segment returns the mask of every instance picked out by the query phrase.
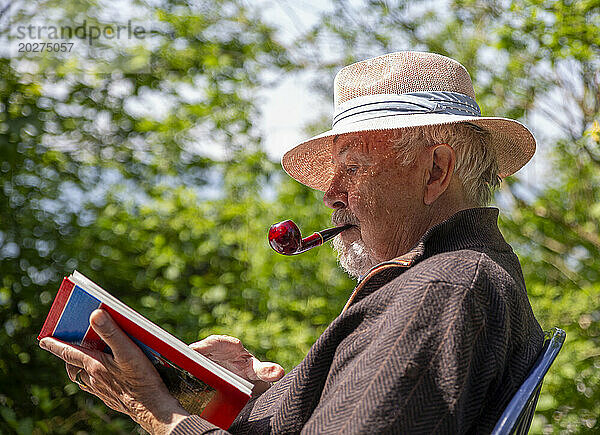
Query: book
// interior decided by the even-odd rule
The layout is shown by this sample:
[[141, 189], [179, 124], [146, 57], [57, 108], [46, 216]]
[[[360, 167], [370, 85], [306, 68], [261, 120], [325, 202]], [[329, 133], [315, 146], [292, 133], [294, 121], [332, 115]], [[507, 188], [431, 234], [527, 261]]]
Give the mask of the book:
[[99, 308], [107, 311], [116, 322], [142, 350], [151, 361], [172, 394], [189, 413], [197, 415], [226, 430], [250, 398], [253, 385], [249, 382], [195, 351], [178, 339], [150, 321], [132, 309], [77, 271], [64, 278], [37, 340], [51, 336], [65, 342], [110, 353], [110, 349], [100, 338], [90, 326], [89, 317], [94, 310]]

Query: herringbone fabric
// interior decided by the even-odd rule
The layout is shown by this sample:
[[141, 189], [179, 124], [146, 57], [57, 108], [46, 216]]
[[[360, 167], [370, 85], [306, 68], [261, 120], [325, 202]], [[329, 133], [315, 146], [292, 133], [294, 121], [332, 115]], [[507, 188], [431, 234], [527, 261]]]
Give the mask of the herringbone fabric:
[[[478, 208], [461, 211], [445, 222], [429, 230], [413, 250], [399, 258], [377, 266], [357, 286], [350, 302], [339, 317], [335, 319], [313, 346], [304, 360], [273, 387], [247, 405], [230, 429], [230, 433], [247, 434], [352, 434], [397, 433], [401, 434], [462, 433], [489, 433], [536, 358], [543, 344], [543, 333], [531, 310], [518, 259], [497, 228], [498, 209]], [[173, 434], [226, 433], [195, 416], [185, 420], [174, 430]]]

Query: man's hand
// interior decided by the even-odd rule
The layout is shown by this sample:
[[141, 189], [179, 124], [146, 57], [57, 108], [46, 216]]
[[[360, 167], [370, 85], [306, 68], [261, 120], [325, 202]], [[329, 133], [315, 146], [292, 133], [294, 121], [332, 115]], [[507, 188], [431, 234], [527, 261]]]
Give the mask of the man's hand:
[[258, 395], [267, 390], [271, 385], [271, 383], [280, 379], [284, 376], [284, 369], [278, 364], [270, 362], [262, 362], [257, 359], [244, 348], [240, 340], [236, 338], [224, 335], [211, 335], [205, 339], [191, 344], [190, 347], [196, 351], [216, 362], [227, 369], [254, 384], [253, 394]]
[[79, 384], [82, 389], [97, 396], [110, 408], [127, 414], [147, 431], [154, 434], [166, 434], [188, 414], [174, 397], [170, 395], [165, 385], [150, 361], [135, 343], [124, 333], [107, 313], [101, 310], [95, 310], [90, 317], [91, 326], [112, 350], [114, 357], [106, 353], [67, 344], [53, 338], [45, 338], [40, 341], [40, 347], [58, 356], [66, 362], [66, 368], [70, 379]]

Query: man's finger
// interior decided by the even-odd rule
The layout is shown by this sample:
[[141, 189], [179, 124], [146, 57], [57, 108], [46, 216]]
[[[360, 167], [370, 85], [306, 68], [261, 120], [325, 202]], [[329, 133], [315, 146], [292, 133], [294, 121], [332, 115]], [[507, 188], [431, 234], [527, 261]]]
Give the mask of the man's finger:
[[41, 348], [50, 352], [62, 359], [67, 363], [75, 366], [83, 368], [87, 359], [90, 358], [90, 354], [93, 353], [85, 349], [71, 345], [50, 337], [41, 339], [39, 344]]
[[76, 366], [66, 363], [66, 369], [69, 379], [73, 382], [79, 385], [81, 388], [85, 388], [89, 390], [90, 386], [90, 382], [91, 378], [89, 374], [86, 370]]
[[234, 337], [223, 335], [212, 335], [198, 342], [193, 343], [189, 345], [192, 349], [206, 356], [209, 356], [214, 354], [223, 355], [245, 351], [240, 340]]
[[271, 362], [262, 362], [257, 359], [253, 357], [253, 368], [254, 372], [259, 379], [268, 382], [274, 382], [282, 378], [285, 373], [283, 368], [278, 364]]
[[76, 382], [75, 378], [76, 374], [83, 368], [77, 366], [66, 363], [66, 370], [69, 378], [72, 382]]
[[98, 334], [111, 349], [114, 356], [115, 361], [120, 362], [128, 361], [132, 358], [137, 356], [135, 351], [140, 351], [133, 341], [128, 337], [105, 311], [97, 309], [90, 316], [90, 323], [95, 332]]
[[230, 370], [250, 381], [257, 381], [261, 380], [268, 383], [277, 381], [283, 377], [285, 373], [282, 367], [276, 363], [268, 362], [262, 362], [257, 359], [244, 348], [240, 340], [234, 337], [223, 335], [212, 335], [198, 342], [189, 345], [192, 349], [206, 356], [219, 363]]

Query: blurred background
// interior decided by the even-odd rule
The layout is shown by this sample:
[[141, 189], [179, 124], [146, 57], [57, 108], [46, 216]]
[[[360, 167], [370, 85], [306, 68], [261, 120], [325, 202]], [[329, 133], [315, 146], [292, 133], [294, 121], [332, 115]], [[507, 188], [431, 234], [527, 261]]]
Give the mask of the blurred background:
[[[77, 269], [187, 343], [218, 332], [236, 336], [260, 358], [279, 362], [288, 371], [301, 360], [317, 337], [341, 310], [354, 284], [336, 266], [335, 254], [329, 246], [292, 258], [273, 254], [265, 240], [270, 224], [291, 217], [308, 233], [329, 226], [329, 215], [320, 193], [301, 186], [283, 173], [278, 162], [283, 152], [311, 134], [328, 128], [331, 117], [333, 76], [344, 64], [389, 52], [408, 49], [432, 51], [457, 59], [470, 71], [483, 115], [518, 118], [535, 133], [539, 149], [531, 165], [504, 182], [494, 201], [501, 210], [501, 229], [521, 260], [533, 309], [544, 330], [557, 325], [567, 331], [567, 342], [545, 381], [531, 433], [600, 433], [600, 2], [578, 0], [314, 1], [302, 0], [0, 1], [0, 6], [0, 433], [130, 433], [137, 430], [128, 418], [112, 411], [68, 380], [61, 360], [38, 348], [36, 338], [62, 278]], [[61, 28], [84, 29], [69, 38], [60, 38]], [[50, 42], [52, 51], [35, 52], [33, 43]]]

